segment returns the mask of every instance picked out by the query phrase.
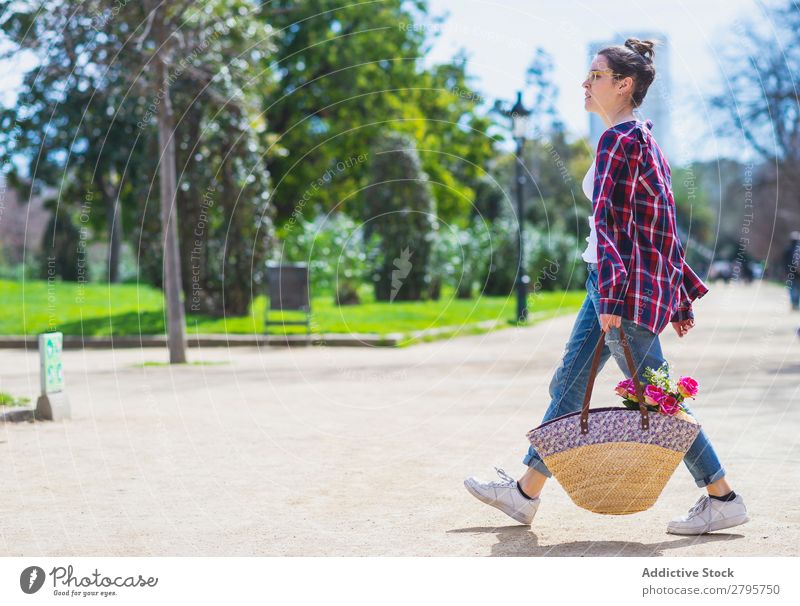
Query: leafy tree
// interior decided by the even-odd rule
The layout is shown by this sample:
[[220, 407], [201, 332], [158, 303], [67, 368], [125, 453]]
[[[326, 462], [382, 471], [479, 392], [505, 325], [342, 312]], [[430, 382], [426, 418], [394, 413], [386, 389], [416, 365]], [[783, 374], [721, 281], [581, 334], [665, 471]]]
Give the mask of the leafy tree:
[[425, 67], [422, 62], [429, 48], [429, 32], [439, 21], [429, 16], [426, 2], [401, 0], [360, 3], [343, 3], [338, 0], [319, 0], [313, 3], [299, 3], [293, 0], [276, 0], [262, 6], [262, 15], [275, 29], [276, 54], [263, 60], [275, 71], [276, 79], [264, 89], [265, 120], [277, 136], [274, 147], [283, 151], [267, 156], [267, 168], [273, 178], [277, 221], [282, 224], [299, 211], [311, 219], [315, 213], [339, 208], [354, 217], [363, 215], [364, 196], [352, 195], [366, 187], [369, 178], [362, 171], [340, 170], [325, 191], [315, 192], [314, 204], [298, 204], [313, 183], [338, 163], [362, 154], [368, 154], [386, 129], [406, 133], [416, 141], [424, 171], [429, 174], [441, 218], [467, 224], [475, 189], [488, 159], [493, 155], [493, 142], [485, 134], [492, 121], [477, 110], [484, 99], [469, 89], [465, 58], [460, 55], [447, 64]]
[[[524, 202], [523, 212], [525, 220], [536, 226], [540, 226], [554, 232], [569, 232], [578, 237], [586, 237], [589, 228], [586, 217], [591, 214], [591, 202], [582, 191], [582, 180], [593, 159], [589, 153], [583, 140], [568, 141], [563, 129], [553, 127], [550, 131], [540, 133], [538, 138], [527, 142], [523, 152], [526, 178], [523, 192]], [[492, 176], [497, 184], [502, 186], [502, 198], [498, 199], [499, 217], [516, 218], [516, 193], [514, 188], [515, 154], [509, 153], [499, 157], [493, 167]]]
[[797, 179], [796, 169], [800, 159], [800, 114], [795, 80], [800, 66], [800, 7], [795, 2], [783, 1], [764, 8], [767, 20], [736, 21], [721, 49], [721, 69], [726, 89], [711, 97], [710, 105], [724, 120], [720, 132], [728, 135], [743, 136], [748, 145], [765, 160], [787, 162], [795, 169], [793, 178]]
[[504, 189], [505, 184], [500, 184], [496, 182], [492, 176], [493, 171], [491, 171], [478, 181], [474, 193], [474, 199], [472, 211], [472, 219], [478, 218], [487, 222], [493, 222], [501, 216], [504, 204], [508, 204], [506, 197], [508, 192]]
[[[253, 292], [263, 280], [263, 264], [271, 235], [268, 176], [263, 169], [261, 151], [268, 147], [269, 134], [260, 113], [260, 90], [250, 82], [270, 77], [260, 60], [272, 51], [269, 26], [252, 14], [256, 5], [248, 0], [208, 0], [202, 3], [178, 2], [108, 3], [92, 0], [76, 5], [47, 0], [45, 4], [29, 2], [0, 2], [2, 31], [14, 44], [14, 53], [24, 48], [35, 52], [41, 64], [27, 74], [16, 105], [2, 114], [0, 126], [18, 127], [19, 135], [5, 139], [6, 159], [21, 155], [28, 159], [30, 179], [62, 186], [62, 204], [79, 205], [89, 198], [110, 210], [91, 214], [94, 229], [120, 230], [123, 223], [138, 254], [140, 276], [164, 287], [163, 229], [175, 225], [180, 251], [167, 266], [178, 281], [187, 310], [223, 315], [245, 313]], [[167, 216], [161, 217], [159, 199], [166, 199]], [[116, 263], [112, 247], [110, 262], [112, 280]]]
[[800, 66], [800, 6], [795, 2], [784, 0], [766, 5], [760, 18], [735, 21], [730, 31], [730, 37], [720, 39], [720, 69], [725, 88], [712, 96], [708, 105], [720, 120], [714, 136], [727, 136], [733, 147], [754, 152], [757, 159], [740, 176], [744, 179], [729, 189], [721, 222], [726, 224], [731, 213], [741, 218], [732, 239], [724, 242], [726, 249], [750, 248], [751, 254], [766, 261], [769, 273], [773, 278], [783, 279], [781, 256], [789, 241], [791, 232], [800, 226], [800, 107], [796, 81]]
[[[96, 229], [107, 229], [109, 245], [108, 276], [110, 282], [118, 281], [119, 251], [124, 225], [135, 216], [129, 188], [125, 189], [122, 176], [141, 167], [143, 150], [134, 148], [137, 139], [136, 116], [119, 109], [129, 90], [128, 74], [135, 66], [128, 53], [114, 53], [119, 41], [98, 31], [104, 16], [104, 2], [88, 1], [78, 8], [59, 2], [33, 2], [1, 1], [0, 6], [0, 31], [10, 44], [4, 58], [24, 50], [32, 52], [41, 63], [24, 75], [15, 106], [0, 113], [0, 160], [11, 167], [10, 180], [16, 187], [24, 187], [27, 175], [33, 181], [59, 187], [63, 204], [80, 204], [88, 225]], [[17, 173], [13, 159], [21, 155], [28, 160], [28, 175]]]
[[[53, 212], [49, 220], [42, 238], [42, 254], [40, 260], [41, 279], [53, 279], [58, 277], [66, 281], [78, 281], [81, 276], [79, 271], [81, 260], [79, 249], [81, 245], [81, 238], [80, 231], [69, 211], [52, 203]], [[82, 260], [85, 264], [85, 254]]]
[[365, 235], [368, 240], [374, 232], [381, 237], [383, 259], [375, 274], [375, 295], [377, 300], [419, 300], [428, 296], [430, 280], [429, 267], [431, 249], [437, 227], [435, 205], [427, 175], [422, 170], [421, 163], [412, 139], [407, 135], [389, 131], [384, 135], [371, 163], [371, 182], [365, 193]]
[[534, 56], [526, 72], [526, 89], [533, 99], [531, 106], [532, 112], [529, 121], [533, 127], [535, 138], [555, 127], [556, 132], [562, 130], [562, 126], [558, 120], [558, 114], [556, 106], [559, 89], [555, 84], [553, 75], [555, 63], [551, 55], [540, 46], [534, 52]]

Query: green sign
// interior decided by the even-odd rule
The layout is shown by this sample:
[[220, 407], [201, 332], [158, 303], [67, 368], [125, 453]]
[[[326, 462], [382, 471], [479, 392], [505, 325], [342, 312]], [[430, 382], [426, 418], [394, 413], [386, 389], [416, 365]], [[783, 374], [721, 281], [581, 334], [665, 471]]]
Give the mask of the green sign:
[[40, 360], [40, 373], [42, 394], [46, 394], [60, 392], [64, 390], [64, 380], [62, 366], [63, 333], [59, 332], [39, 334], [38, 341]]

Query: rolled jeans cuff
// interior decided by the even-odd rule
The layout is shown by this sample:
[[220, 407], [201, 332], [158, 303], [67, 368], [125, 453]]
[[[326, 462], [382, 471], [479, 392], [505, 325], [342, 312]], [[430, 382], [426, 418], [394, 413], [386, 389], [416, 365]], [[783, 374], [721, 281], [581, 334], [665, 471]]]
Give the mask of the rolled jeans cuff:
[[552, 473], [547, 467], [538, 455], [533, 452], [529, 450], [528, 454], [524, 457], [523, 462], [527, 466], [532, 468], [549, 478], [552, 478]]
[[719, 470], [710, 476], [707, 476], [701, 479], [697, 479], [695, 480], [698, 487], [705, 487], [712, 483], [713, 483], [724, 477], [727, 473], [723, 465]]

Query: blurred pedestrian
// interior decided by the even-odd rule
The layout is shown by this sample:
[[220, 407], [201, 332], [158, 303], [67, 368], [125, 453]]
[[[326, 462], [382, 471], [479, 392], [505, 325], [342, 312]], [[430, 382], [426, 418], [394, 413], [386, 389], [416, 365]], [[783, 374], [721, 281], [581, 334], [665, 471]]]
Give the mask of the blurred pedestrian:
[[790, 242], [785, 251], [783, 260], [786, 273], [786, 284], [789, 291], [791, 309], [795, 311], [800, 310], [800, 231], [793, 231], [790, 235]]

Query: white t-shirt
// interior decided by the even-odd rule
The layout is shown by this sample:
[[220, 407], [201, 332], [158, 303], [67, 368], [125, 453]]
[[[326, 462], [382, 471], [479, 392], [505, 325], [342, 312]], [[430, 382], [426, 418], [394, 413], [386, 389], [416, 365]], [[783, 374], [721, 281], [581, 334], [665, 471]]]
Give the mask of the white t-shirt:
[[[586, 239], [588, 245], [582, 254], [582, 258], [587, 262], [593, 263], [597, 263], [597, 236], [595, 228], [594, 215], [588, 215], [588, 220], [590, 227], [590, 234]], [[593, 160], [582, 182], [582, 189], [587, 198], [592, 201], [594, 185], [595, 162]]]

